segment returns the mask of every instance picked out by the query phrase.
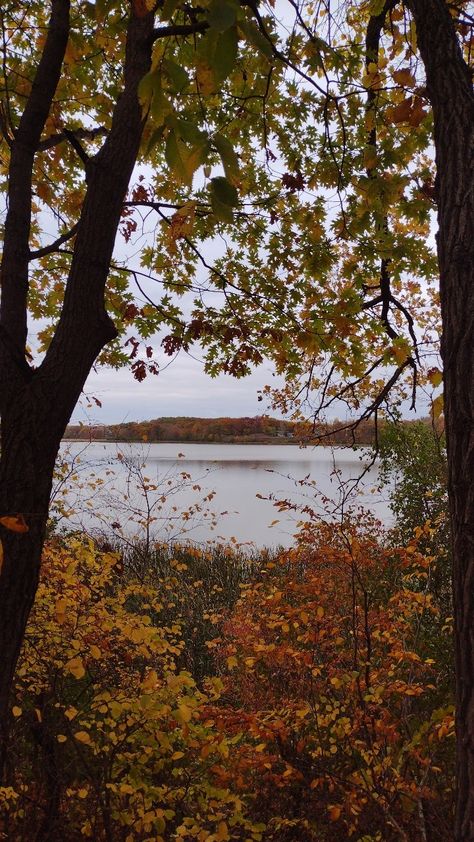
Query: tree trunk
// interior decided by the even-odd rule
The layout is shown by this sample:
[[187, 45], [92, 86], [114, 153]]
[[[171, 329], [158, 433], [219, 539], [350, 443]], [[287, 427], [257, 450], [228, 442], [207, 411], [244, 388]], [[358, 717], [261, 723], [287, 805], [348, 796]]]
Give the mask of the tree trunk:
[[7, 411], [2, 413], [2, 457], [0, 465], [0, 510], [10, 514], [21, 513], [27, 521], [30, 530], [26, 533], [16, 533], [3, 528], [1, 532], [4, 559], [0, 579], [0, 643], [2, 655], [2, 667], [0, 673], [0, 721], [2, 725], [2, 735], [0, 761], [3, 768], [7, 743], [9, 712], [8, 702], [15, 667], [19, 654], [27, 621], [34, 599], [38, 583], [41, 556], [51, 488], [55, 457], [54, 450], [59, 447], [59, 441], [52, 442], [47, 426], [40, 424], [32, 400], [31, 389], [23, 388], [18, 398]]
[[453, 547], [453, 586], [455, 629], [456, 704], [457, 757], [456, 761], [457, 795], [455, 842], [472, 842], [474, 838], [474, 98], [471, 72], [463, 60], [450, 12], [444, 0], [409, 0], [416, 24], [420, 52], [426, 69], [428, 94], [433, 108], [437, 172], [436, 183], [438, 210], [438, 248], [442, 320], [442, 353], [444, 368], [445, 415], [448, 457], [448, 481]]
[[8, 209], [2, 265], [2, 292], [0, 316], [0, 402], [2, 433], [2, 449], [0, 463], [0, 516], [22, 514], [28, 526], [28, 532], [18, 534], [0, 526], [0, 537], [3, 547], [3, 565], [0, 571], [0, 651], [3, 655], [0, 682], [1, 761], [6, 752], [11, 684], [26, 625], [36, 592], [55, 461], [62, 436], [98, 353], [117, 333], [104, 307], [104, 292], [123, 203], [139, 149], [144, 122], [137, 94], [138, 83], [150, 68], [153, 39], [153, 12], [140, 17], [133, 8], [128, 24], [123, 91], [116, 104], [109, 133], [99, 153], [89, 163], [87, 177], [88, 186], [79, 221], [62, 313], [50, 346], [39, 369], [31, 369], [25, 359], [30, 217], [33, 161], [57, 83], [67, 41], [69, 6], [67, 0], [53, 0], [48, 36], [33, 87], [12, 146]]

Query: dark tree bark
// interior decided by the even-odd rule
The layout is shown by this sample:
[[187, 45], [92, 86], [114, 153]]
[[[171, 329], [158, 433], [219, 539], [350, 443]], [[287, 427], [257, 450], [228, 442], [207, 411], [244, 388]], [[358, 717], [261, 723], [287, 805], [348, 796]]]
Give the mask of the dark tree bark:
[[22, 514], [30, 530], [19, 535], [0, 526], [4, 557], [0, 577], [0, 651], [2, 656], [0, 675], [0, 720], [2, 724], [2, 756], [6, 749], [8, 726], [10, 688], [27, 621], [36, 593], [54, 466], [61, 438], [98, 353], [117, 332], [104, 307], [104, 291], [123, 202], [138, 153], [144, 122], [136, 90], [141, 79], [150, 69], [153, 40], [153, 13], [138, 17], [132, 10], [128, 25], [123, 90], [114, 110], [111, 129], [99, 153], [89, 161], [87, 176], [88, 187], [79, 222], [62, 313], [53, 340], [40, 367], [33, 371], [25, 358], [32, 175], [34, 158], [57, 86], [69, 33], [69, 0], [52, 0], [48, 35], [30, 95], [12, 145], [9, 181], [9, 200], [1, 274], [2, 295], [0, 313], [0, 402], [2, 445], [0, 468], [0, 516]]
[[463, 59], [446, 0], [409, 0], [408, 4], [414, 16], [420, 51], [426, 71], [428, 93], [433, 109], [437, 172], [436, 185], [438, 208], [438, 248], [443, 335], [442, 340], [449, 493], [453, 546], [453, 581], [455, 632], [457, 758], [457, 803], [455, 833], [456, 842], [474, 841], [474, 97], [471, 72]]

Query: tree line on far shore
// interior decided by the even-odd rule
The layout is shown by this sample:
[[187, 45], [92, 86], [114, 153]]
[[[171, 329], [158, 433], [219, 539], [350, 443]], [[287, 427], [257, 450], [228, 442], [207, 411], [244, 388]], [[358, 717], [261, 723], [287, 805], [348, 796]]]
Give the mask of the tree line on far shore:
[[[373, 419], [363, 420], [355, 427], [337, 419], [330, 422], [321, 423], [314, 427], [310, 424], [293, 422], [262, 415], [253, 417], [229, 417], [209, 418], [187, 417], [163, 417], [146, 421], [136, 421], [110, 425], [88, 425], [84, 424], [70, 425], [66, 428], [65, 438], [70, 440], [91, 441], [99, 440], [141, 442], [178, 441], [233, 443], [295, 443], [347, 445], [375, 445], [377, 437], [376, 426]], [[403, 421], [408, 426], [419, 422]], [[427, 424], [431, 424], [431, 420], [427, 418], [422, 421]], [[379, 422], [378, 431], [383, 426], [384, 422]]]

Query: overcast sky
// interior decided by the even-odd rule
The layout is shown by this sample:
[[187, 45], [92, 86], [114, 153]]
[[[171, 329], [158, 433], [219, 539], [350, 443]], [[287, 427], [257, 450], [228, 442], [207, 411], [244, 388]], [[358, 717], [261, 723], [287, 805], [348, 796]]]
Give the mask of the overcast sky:
[[[250, 376], [240, 380], [224, 375], [212, 379], [204, 373], [202, 364], [183, 353], [157, 376], [149, 375], [141, 384], [134, 379], [129, 369], [114, 371], [104, 369], [90, 375], [85, 390], [89, 400], [84, 396], [72, 417], [72, 421], [107, 424], [138, 420], [146, 420], [163, 416], [229, 417], [254, 416], [266, 413], [276, 415], [268, 410], [266, 403], [258, 401], [258, 390], [275, 381], [271, 373], [270, 365], [261, 367]], [[100, 409], [90, 397], [94, 396], [103, 403]]]

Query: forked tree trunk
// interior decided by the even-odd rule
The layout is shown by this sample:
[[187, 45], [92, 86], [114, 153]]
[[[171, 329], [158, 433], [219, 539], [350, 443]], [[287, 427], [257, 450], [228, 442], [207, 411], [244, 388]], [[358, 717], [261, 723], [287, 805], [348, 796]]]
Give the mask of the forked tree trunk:
[[28, 526], [28, 532], [18, 534], [0, 526], [3, 560], [0, 572], [0, 738], [0, 760], [5, 756], [12, 680], [37, 586], [54, 466], [61, 438], [99, 351], [116, 335], [115, 327], [104, 309], [104, 291], [123, 203], [138, 154], [144, 123], [137, 94], [138, 84], [150, 67], [153, 42], [153, 14], [137, 15], [133, 6], [128, 26], [123, 91], [115, 107], [111, 128], [100, 152], [91, 160], [87, 174], [88, 186], [80, 217], [62, 313], [52, 341], [41, 366], [33, 371], [25, 361], [26, 319], [33, 160], [58, 81], [69, 32], [69, 0], [52, 0], [52, 13], [42, 59], [12, 147], [9, 186], [9, 208], [5, 226], [0, 317], [0, 403], [2, 438], [0, 468], [0, 516], [22, 514]]
[[446, 0], [409, 0], [416, 24], [420, 52], [426, 69], [428, 94], [433, 108], [437, 174], [436, 180], [438, 211], [438, 248], [443, 336], [442, 340], [449, 493], [453, 547], [453, 586], [455, 630], [457, 773], [457, 799], [455, 833], [456, 842], [471, 842], [474, 838], [474, 98], [471, 72], [463, 60]]

